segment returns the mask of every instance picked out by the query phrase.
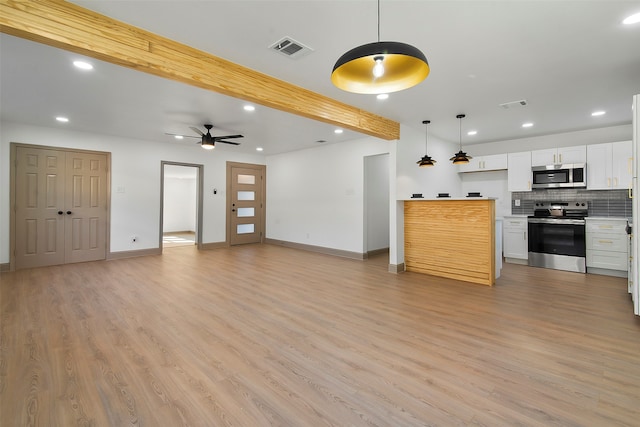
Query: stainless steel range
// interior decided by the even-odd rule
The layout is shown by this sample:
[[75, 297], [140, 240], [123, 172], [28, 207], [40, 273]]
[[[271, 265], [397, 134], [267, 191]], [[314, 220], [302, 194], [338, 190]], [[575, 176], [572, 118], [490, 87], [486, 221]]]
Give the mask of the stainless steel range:
[[585, 219], [588, 215], [588, 201], [559, 202], [537, 201], [534, 207], [534, 215], [528, 217], [528, 264], [532, 266], [586, 273], [586, 254]]

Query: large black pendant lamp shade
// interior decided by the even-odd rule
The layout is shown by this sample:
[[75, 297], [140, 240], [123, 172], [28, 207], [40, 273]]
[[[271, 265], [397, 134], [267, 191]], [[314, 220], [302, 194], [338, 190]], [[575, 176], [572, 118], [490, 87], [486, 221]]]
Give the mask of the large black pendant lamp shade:
[[469, 161], [473, 157], [466, 155], [468, 154], [462, 151], [462, 142], [461, 144], [462, 137], [461, 124], [462, 118], [464, 118], [466, 114], [460, 114], [455, 117], [459, 119], [460, 125], [459, 130], [460, 151], [453, 156], [450, 160], [455, 164], [464, 164], [469, 163]]
[[340, 57], [335, 64], [331, 76], [331, 80], [336, 87], [349, 92], [364, 94], [372, 94], [391, 93], [415, 86], [426, 78], [430, 71], [429, 65], [425, 56], [420, 50], [413, 46], [400, 42], [380, 41], [380, 4], [378, 0], [378, 41], [360, 46], [350, 50]]
[[430, 120], [425, 120], [421, 122], [426, 125], [427, 131], [426, 130], [425, 151], [425, 156], [424, 156], [416, 163], [421, 167], [429, 167], [434, 166], [437, 161], [432, 159], [428, 154], [428, 125], [430, 122]]

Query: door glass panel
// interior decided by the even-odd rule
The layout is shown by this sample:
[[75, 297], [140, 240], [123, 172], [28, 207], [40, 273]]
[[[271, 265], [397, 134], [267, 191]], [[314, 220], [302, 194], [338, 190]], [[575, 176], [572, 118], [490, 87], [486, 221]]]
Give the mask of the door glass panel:
[[237, 216], [240, 217], [254, 217], [255, 215], [255, 208], [251, 207], [249, 208], [238, 208], [237, 211]]
[[238, 224], [237, 227], [237, 234], [243, 234], [254, 233], [255, 228], [253, 224]]
[[237, 183], [240, 184], [247, 184], [254, 185], [255, 183], [255, 175], [248, 175], [238, 174], [237, 177]]
[[253, 191], [238, 191], [237, 194], [237, 200], [242, 201], [253, 201], [255, 198], [255, 192]]

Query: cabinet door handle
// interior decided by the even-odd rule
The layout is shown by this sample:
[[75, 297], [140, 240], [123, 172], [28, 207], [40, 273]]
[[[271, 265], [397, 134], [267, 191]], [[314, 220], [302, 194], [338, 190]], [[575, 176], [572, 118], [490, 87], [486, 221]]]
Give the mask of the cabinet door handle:
[[562, 163], [562, 154], [559, 154], [559, 163]]
[[527, 240], [526, 232], [527, 231], [523, 232], [523, 240]]
[[599, 240], [599, 243], [604, 244], [611, 244], [614, 242], [610, 240]]
[[610, 187], [611, 185], [611, 178], [607, 178], [607, 187]]
[[617, 187], [618, 185], [618, 179], [616, 176], [614, 179], [614, 186]]
[[556, 154], [554, 154], [553, 157], [553, 162], [555, 165], [556, 161]]

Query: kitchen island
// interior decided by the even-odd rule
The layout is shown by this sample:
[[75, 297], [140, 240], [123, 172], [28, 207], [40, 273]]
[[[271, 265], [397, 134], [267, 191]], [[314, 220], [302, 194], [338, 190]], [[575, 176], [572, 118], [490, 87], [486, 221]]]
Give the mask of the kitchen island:
[[405, 265], [406, 271], [421, 273], [492, 286], [496, 278], [496, 236], [495, 199], [483, 197], [469, 198], [410, 199], [404, 201], [404, 233]]

